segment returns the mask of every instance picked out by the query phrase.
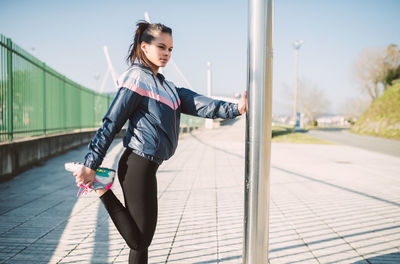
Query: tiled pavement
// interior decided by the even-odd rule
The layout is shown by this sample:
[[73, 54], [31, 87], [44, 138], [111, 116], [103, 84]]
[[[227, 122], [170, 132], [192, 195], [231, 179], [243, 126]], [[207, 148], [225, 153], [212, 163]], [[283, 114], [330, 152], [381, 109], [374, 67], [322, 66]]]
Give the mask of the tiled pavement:
[[[312, 145], [273, 143], [272, 148], [270, 221], [270, 244], [269, 253], [270, 263], [400, 263], [400, 158], [340, 145]], [[158, 173], [159, 218], [156, 232], [149, 254], [151, 263], [242, 263], [244, 140], [244, 120], [242, 119], [230, 126], [224, 126], [211, 131], [197, 131], [190, 135], [183, 135], [176, 155], [161, 166]], [[77, 189], [72, 175], [63, 169], [63, 162], [81, 160], [86, 152], [85, 146], [55, 158], [0, 185], [0, 263], [127, 263], [128, 249], [94, 193], [76, 200], [75, 196]], [[121, 140], [116, 140], [112, 145], [103, 165], [115, 167], [122, 150]], [[117, 181], [113, 188], [119, 198], [123, 198]]]

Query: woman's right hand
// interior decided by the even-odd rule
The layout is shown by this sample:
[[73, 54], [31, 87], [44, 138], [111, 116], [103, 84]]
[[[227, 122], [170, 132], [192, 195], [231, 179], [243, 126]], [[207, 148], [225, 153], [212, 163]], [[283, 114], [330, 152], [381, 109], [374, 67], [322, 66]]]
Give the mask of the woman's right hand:
[[77, 187], [78, 186], [82, 185], [91, 186], [95, 180], [96, 171], [92, 169], [85, 166], [82, 166], [82, 167], [73, 173], [73, 174], [76, 178]]
[[242, 97], [240, 99], [238, 103], [238, 109], [240, 113], [241, 114], [242, 114], [246, 113], [248, 109], [247, 96], [247, 91], [245, 90]]

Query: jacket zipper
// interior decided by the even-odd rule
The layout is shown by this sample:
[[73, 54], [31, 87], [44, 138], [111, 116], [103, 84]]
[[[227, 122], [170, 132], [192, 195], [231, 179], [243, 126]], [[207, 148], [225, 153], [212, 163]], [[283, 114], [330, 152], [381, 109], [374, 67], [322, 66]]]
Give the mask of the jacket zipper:
[[[164, 89], [170, 98], [173, 104], [174, 118], [174, 129], [175, 135], [176, 141], [178, 136], [177, 137], [176, 122], [176, 113], [175, 104], [172, 97], [168, 92], [164, 85], [160, 82], [161, 85]], [[171, 88], [170, 88], [168, 84], [167, 84], [176, 100], [176, 104], [178, 104], [177, 98], [176, 97], [174, 93]], [[153, 77], [156, 83], [156, 87], [157, 85], [157, 81], [154, 76], [153, 74]]]
[[[176, 123], [176, 111], [175, 104], [172, 97], [168, 92], [166, 88], [164, 86], [162, 82], [161, 85], [169, 96], [170, 97], [173, 104], [174, 110], [174, 124], [175, 138], [177, 139]], [[173, 91], [172, 90], [171, 91], [174, 95]], [[174, 94], [175, 99], [176, 99], [175, 95]], [[177, 100], [176, 103], [178, 103]]]

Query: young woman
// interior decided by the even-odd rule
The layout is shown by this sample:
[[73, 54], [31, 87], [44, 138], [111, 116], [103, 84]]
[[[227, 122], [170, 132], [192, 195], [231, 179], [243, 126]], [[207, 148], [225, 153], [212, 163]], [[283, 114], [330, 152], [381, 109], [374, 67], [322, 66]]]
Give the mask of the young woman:
[[[130, 248], [129, 263], [134, 264], [147, 263], [148, 257], [148, 248], [151, 242], [155, 231], [157, 219], [157, 188], [156, 173], [159, 165], [173, 155], [177, 146], [181, 113], [208, 118], [234, 118], [246, 112], [247, 108], [246, 104], [247, 96], [246, 92], [238, 104], [230, 103], [205, 97], [185, 88], [177, 88], [173, 83], [166, 80], [162, 74], [158, 73], [159, 67], [165, 67], [170, 58], [173, 47], [172, 30], [164, 25], [144, 22], [138, 22], [134, 40], [130, 47], [127, 60], [131, 67], [119, 78], [119, 89], [109, 109], [103, 119], [103, 124], [89, 144], [89, 151], [85, 157], [84, 166], [74, 172], [78, 186], [82, 185], [91, 186], [99, 196], [115, 225]], [[128, 119], [129, 123], [123, 142], [126, 149], [119, 160], [118, 169], [118, 175], [124, 196], [125, 206], [121, 203], [110, 189], [113, 179], [104, 182], [94, 181], [97, 179], [95, 171], [101, 164], [111, 142]]]

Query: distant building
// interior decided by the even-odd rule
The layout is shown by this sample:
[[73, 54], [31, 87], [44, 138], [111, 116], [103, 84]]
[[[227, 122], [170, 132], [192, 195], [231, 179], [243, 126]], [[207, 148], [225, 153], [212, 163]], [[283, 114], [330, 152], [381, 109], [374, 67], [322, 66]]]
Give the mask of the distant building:
[[348, 127], [351, 125], [350, 123], [345, 116], [339, 115], [327, 115], [325, 116], [321, 116], [316, 118], [319, 127]]

